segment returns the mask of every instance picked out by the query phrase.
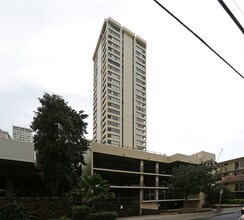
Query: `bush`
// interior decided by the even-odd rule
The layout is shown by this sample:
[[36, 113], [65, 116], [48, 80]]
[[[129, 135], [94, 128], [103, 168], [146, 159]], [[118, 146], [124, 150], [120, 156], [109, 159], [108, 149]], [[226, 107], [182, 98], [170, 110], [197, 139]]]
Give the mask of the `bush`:
[[234, 199], [230, 200], [223, 200], [222, 203], [225, 204], [244, 204], [244, 199]]
[[96, 212], [91, 214], [86, 218], [84, 219], [87, 220], [115, 220], [117, 217], [118, 216], [116, 212], [107, 212], [103, 211], [101, 212]]
[[57, 219], [47, 219], [50, 220], [73, 220], [69, 218], [64, 216], [62, 216]]
[[21, 203], [18, 203], [14, 202], [9, 204], [8, 204], [0, 208], [0, 219], [9, 220], [15, 220], [13, 219], [20, 220], [27, 220], [36, 219], [34, 213], [31, 213], [27, 211]]
[[75, 205], [77, 206], [73, 206], [72, 209], [72, 216], [73, 220], [80, 220], [84, 219], [88, 216], [90, 215], [91, 211], [91, 207], [87, 206]]

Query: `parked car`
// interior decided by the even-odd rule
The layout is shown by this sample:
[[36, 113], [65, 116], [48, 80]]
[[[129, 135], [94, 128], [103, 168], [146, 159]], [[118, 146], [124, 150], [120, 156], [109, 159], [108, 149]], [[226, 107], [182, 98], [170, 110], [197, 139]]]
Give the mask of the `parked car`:
[[241, 207], [241, 215], [244, 215], [244, 204], [242, 204]]

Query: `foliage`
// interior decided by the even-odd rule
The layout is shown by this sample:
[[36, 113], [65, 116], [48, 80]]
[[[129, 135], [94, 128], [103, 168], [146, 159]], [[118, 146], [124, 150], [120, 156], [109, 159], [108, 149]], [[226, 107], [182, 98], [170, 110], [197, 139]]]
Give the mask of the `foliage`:
[[57, 219], [47, 219], [50, 220], [73, 220], [65, 216], [62, 216]]
[[116, 212], [107, 212], [103, 211], [101, 212], [97, 212], [90, 214], [87, 218], [86, 216], [85, 220], [115, 220], [118, 216]]
[[222, 199], [221, 198], [222, 202], [223, 203], [228, 200], [232, 200], [235, 199], [234, 193], [233, 195], [231, 192], [231, 190], [226, 187], [222, 185], [218, 185], [220, 184], [216, 185], [206, 193], [206, 199], [207, 203], [212, 204], [217, 204], [219, 201], [220, 196], [220, 192], [221, 188], [223, 190]]
[[88, 150], [88, 143], [84, 136], [87, 132], [86, 131], [87, 125], [84, 121], [88, 116], [81, 111], [77, 112], [67, 105], [67, 104], [62, 97], [58, 95], [45, 93], [43, 98], [39, 98], [41, 105], [35, 113], [31, 127], [35, 133], [34, 140], [38, 168], [41, 170], [44, 183], [47, 188], [52, 194], [52, 196], [58, 196], [64, 194], [64, 192], [70, 190], [78, 179], [81, 164], [84, 164], [84, 158], [83, 154]]
[[73, 220], [78, 220], [83, 219], [89, 215], [90, 213], [91, 215], [91, 207], [87, 206], [76, 205], [72, 207], [72, 216]]
[[195, 164], [180, 165], [179, 167], [175, 167], [173, 170], [172, 176], [170, 184], [170, 189], [174, 192], [179, 194], [183, 196], [186, 201], [188, 197], [188, 196], [197, 194], [201, 192], [207, 192], [214, 186], [216, 181], [219, 179], [218, 175], [216, 171], [217, 167], [216, 163], [212, 160], [209, 160], [197, 165]]
[[225, 199], [223, 202], [223, 204], [238, 204], [239, 205], [244, 204], [244, 199]]
[[27, 211], [24, 206], [20, 203], [13, 202], [13, 203], [8, 204], [0, 208], [0, 219], [9, 220], [29, 220], [36, 219], [34, 214]]
[[99, 200], [104, 200], [115, 197], [114, 196], [114, 193], [110, 192], [110, 187], [108, 181], [103, 179], [99, 174], [95, 173], [91, 176], [89, 176], [83, 175], [80, 179], [78, 186], [75, 190], [72, 191], [73, 195], [79, 195], [81, 198], [83, 206], [84, 205], [94, 204], [94, 201]]

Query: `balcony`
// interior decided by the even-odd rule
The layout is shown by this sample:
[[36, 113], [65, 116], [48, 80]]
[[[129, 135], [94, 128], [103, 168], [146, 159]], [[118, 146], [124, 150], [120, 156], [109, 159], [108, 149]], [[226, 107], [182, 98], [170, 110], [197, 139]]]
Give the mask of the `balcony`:
[[241, 182], [243, 182], [244, 180], [244, 174], [241, 175], [235, 175], [222, 177], [222, 182], [225, 183]]

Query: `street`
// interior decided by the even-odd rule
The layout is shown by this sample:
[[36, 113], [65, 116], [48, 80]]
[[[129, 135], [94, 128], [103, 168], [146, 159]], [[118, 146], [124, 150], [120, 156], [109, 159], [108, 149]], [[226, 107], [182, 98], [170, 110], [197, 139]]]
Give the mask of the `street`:
[[202, 219], [197, 218], [195, 219], [202, 220], [239, 220], [241, 214], [239, 213], [241, 212], [235, 212], [233, 213], [220, 215], [204, 218], [200, 218]]
[[122, 217], [118, 219], [120, 220], [239, 220], [239, 218], [241, 215], [240, 207], [235, 207], [231, 208], [224, 208], [222, 213], [217, 215], [215, 214], [215, 210], [205, 212], [189, 213], [182, 214], [162, 215], [140, 216]]

